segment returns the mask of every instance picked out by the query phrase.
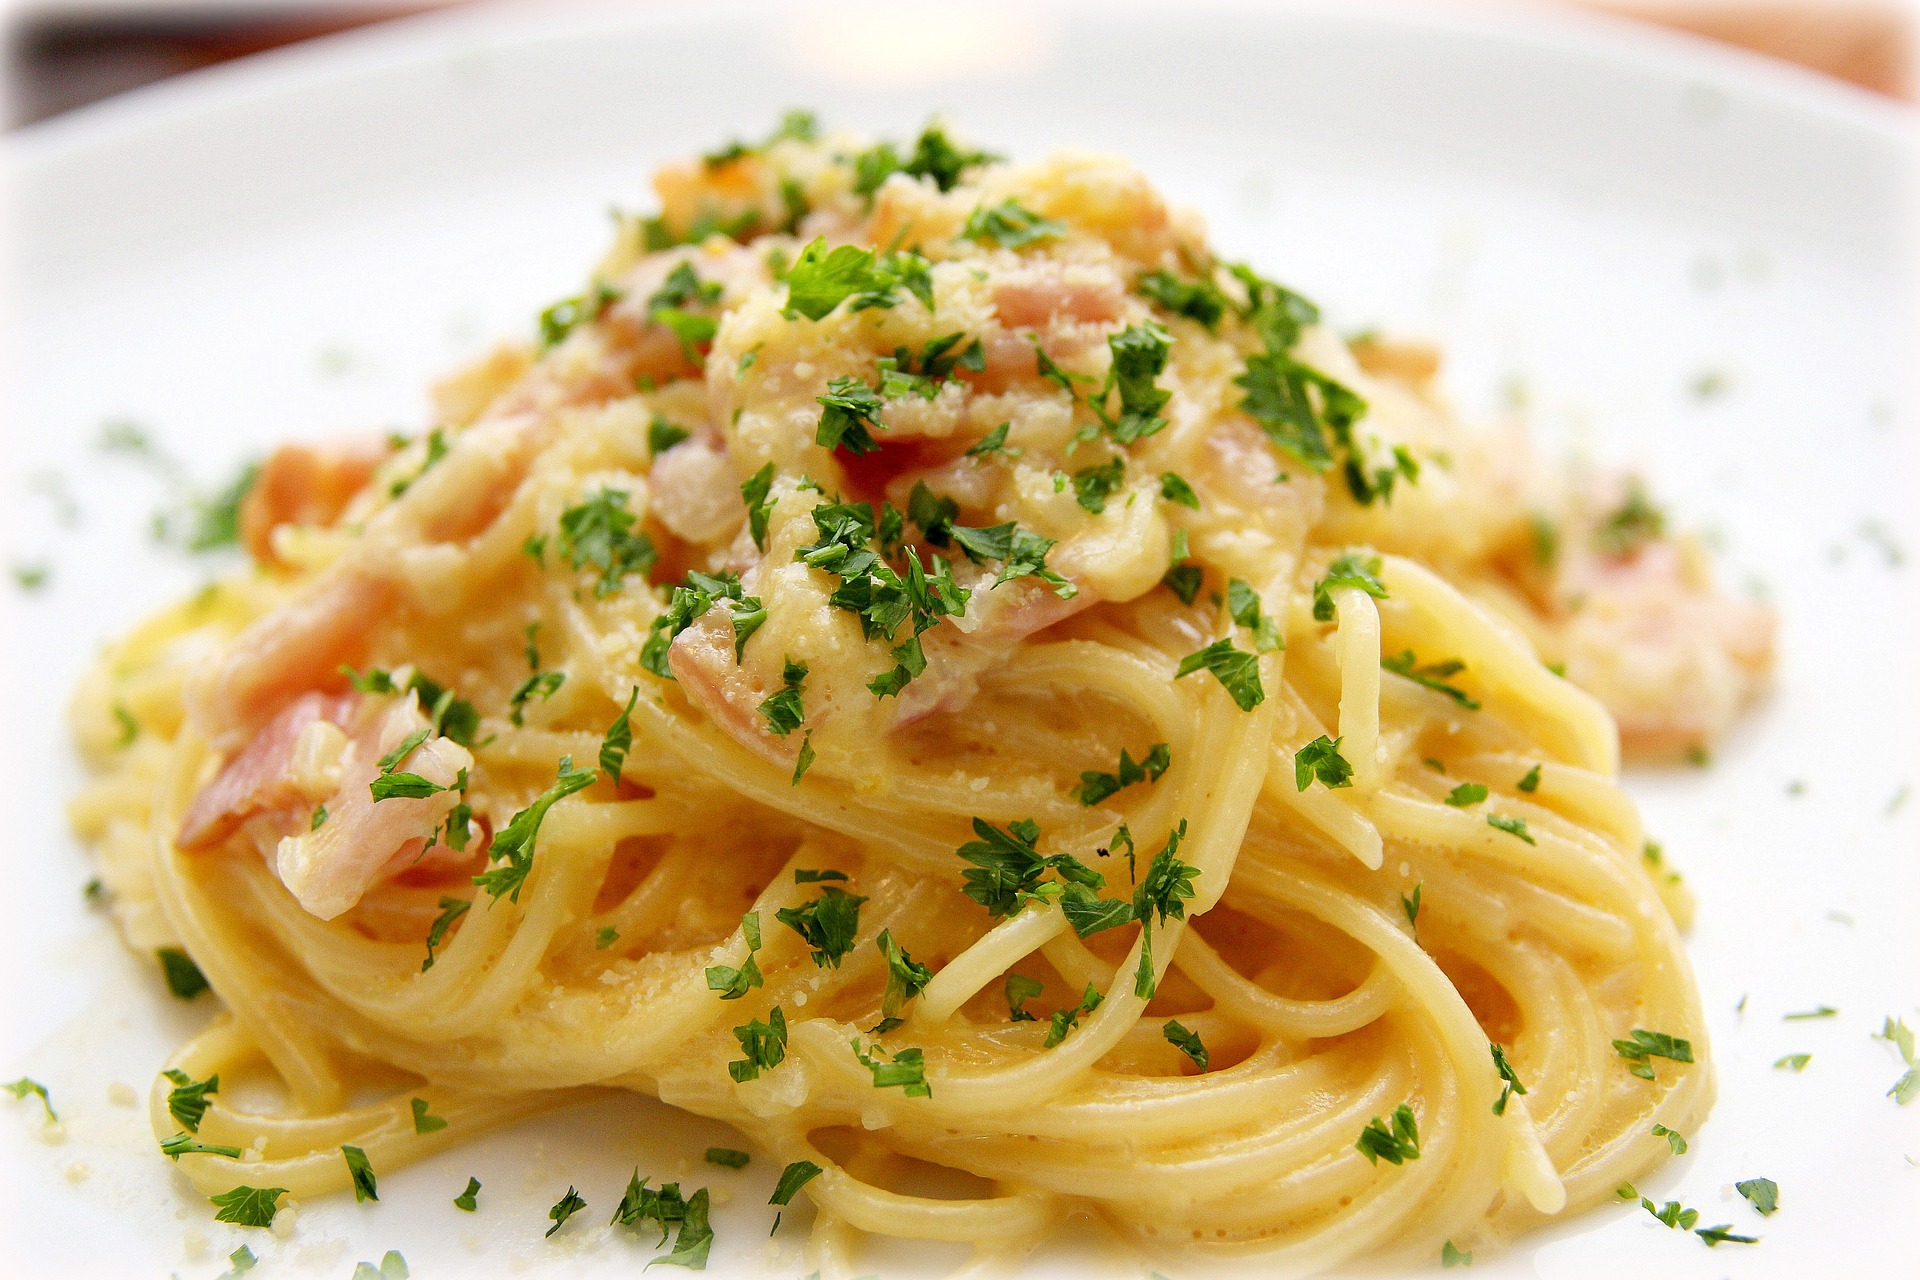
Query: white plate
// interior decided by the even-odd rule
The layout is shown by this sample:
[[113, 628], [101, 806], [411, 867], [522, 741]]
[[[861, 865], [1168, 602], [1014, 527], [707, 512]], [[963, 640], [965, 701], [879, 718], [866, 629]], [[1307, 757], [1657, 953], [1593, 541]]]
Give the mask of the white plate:
[[[1377, 322], [1442, 339], [1460, 402], [1488, 413], [1524, 379], [1538, 428], [1557, 444], [1643, 465], [1685, 520], [1721, 531], [1729, 573], [1762, 581], [1785, 615], [1780, 690], [1705, 771], [1634, 774], [1630, 785], [1702, 899], [1692, 950], [1710, 1013], [1722, 1101], [1690, 1150], [1647, 1188], [1765, 1240], [1712, 1250], [1626, 1206], [1578, 1217], [1475, 1271], [1509, 1276], [1778, 1276], [1893, 1273], [1911, 1260], [1920, 1117], [1882, 1096], [1900, 1070], [1873, 1032], [1887, 1013], [1915, 1015], [1913, 813], [1888, 809], [1915, 777], [1915, 565], [1894, 563], [1863, 526], [1917, 549], [1904, 363], [1906, 115], [1814, 77], [1686, 41], [1594, 22], [1188, 3], [1177, 6], [965, 7], [932, 29], [904, 7], [476, 11], [380, 28], [172, 82], [25, 132], [9, 145], [14, 187], [13, 408], [0, 501], [9, 559], [51, 561], [54, 583], [39, 595], [0, 590], [7, 663], [5, 1034], [0, 1073], [44, 1079], [68, 1120], [63, 1144], [43, 1145], [28, 1103], [0, 1105], [0, 1190], [13, 1274], [214, 1274], [242, 1241], [265, 1257], [258, 1275], [330, 1274], [399, 1247], [420, 1275], [629, 1273], [647, 1252], [585, 1221], [544, 1242], [545, 1211], [571, 1182], [603, 1222], [631, 1164], [738, 1189], [719, 1219], [718, 1273], [799, 1272], [797, 1220], [765, 1244], [768, 1169], [705, 1171], [696, 1154], [722, 1132], [638, 1099], [535, 1122], [388, 1177], [377, 1206], [336, 1198], [304, 1206], [290, 1241], [222, 1226], [155, 1153], [142, 1113], [107, 1102], [110, 1081], [145, 1088], [161, 1057], [206, 1009], [178, 1007], [79, 902], [89, 870], [59, 811], [78, 781], [60, 709], [92, 646], [201, 580], [208, 567], [150, 547], [145, 522], [161, 496], [150, 477], [93, 447], [103, 418], [132, 415], [209, 481], [279, 438], [422, 420], [424, 381], [576, 287], [606, 234], [605, 205], [644, 203], [650, 167], [809, 104], [831, 121], [906, 135], [935, 107], [1020, 157], [1072, 142], [1127, 152], [1173, 197], [1204, 210], [1220, 244], [1319, 298], [1343, 326]], [[1780, 1183], [1782, 1210], [1762, 1222], [1730, 1190], [1752, 1175]], [[31, 484], [48, 472], [66, 478], [83, 518], [66, 529]], [[487, 1184], [479, 1216], [448, 1205], [470, 1171]], [[1782, 1022], [1782, 1014], [1826, 1003], [1841, 1012], [1821, 1022]], [[1814, 1054], [1804, 1075], [1769, 1069], [1793, 1050]], [[1689, 388], [1711, 372], [1727, 390], [1703, 402]]]

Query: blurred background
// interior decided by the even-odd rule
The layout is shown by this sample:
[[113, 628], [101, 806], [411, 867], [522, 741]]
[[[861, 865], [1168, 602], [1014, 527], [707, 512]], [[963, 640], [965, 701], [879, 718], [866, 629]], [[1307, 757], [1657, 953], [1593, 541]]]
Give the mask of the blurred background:
[[[471, 1], [459, 0], [18, 0], [1, 6], [7, 22], [7, 124], [18, 127], [157, 80], [305, 39]], [[1892, 98], [1912, 101], [1916, 0], [1515, 0], [1537, 6], [1597, 10], [1692, 33], [1793, 62]], [[657, 4], [698, 4], [701, 0], [650, 0]]]

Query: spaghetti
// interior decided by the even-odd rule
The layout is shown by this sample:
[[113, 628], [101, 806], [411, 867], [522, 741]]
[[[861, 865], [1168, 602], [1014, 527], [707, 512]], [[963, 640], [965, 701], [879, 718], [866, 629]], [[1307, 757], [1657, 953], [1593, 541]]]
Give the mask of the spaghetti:
[[[971, 1242], [983, 1258], [1018, 1257], [1070, 1215], [1093, 1215], [1146, 1249], [1184, 1248], [1295, 1272], [1499, 1243], [1557, 1213], [1598, 1203], [1668, 1154], [1650, 1124], [1690, 1131], [1713, 1096], [1701, 1011], [1677, 930], [1689, 907], [1615, 782], [1619, 734], [1596, 689], [1656, 751], [1710, 738], [1766, 672], [1770, 621], [1713, 593], [1695, 551], [1596, 486], [1550, 484], [1510, 440], [1467, 431], [1443, 404], [1422, 348], [1334, 335], [1299, 295], [1209, 253], [1202, 231], [1122, 163], [1078, 154], [1010, 167], [929, 129], [910, 151], [826, 137], [795, 116], [771, 139], [664, 170], [657, 218], [627, 218], [587, 290], [544, 313], [540, 345], [507, 348], [439, 387], [433, 431], [403, 446], [287, 447], [267, 462], [244, 516], [257, 565], [164, 612], [109, 649], [76, 697], [75, 726], [100, 776], [74, 806], [132, 946], [184, 948], [226, 1005], [154, 1085], [155, 1132], [175, 1134], [182, 1085], [264, 1071], [285, 1088], [285, 1109], [261, 1114], [204, 1090], [197, 1142], [178, 1166], [208, 1195], [248, 1185], [308, 1197], [348, 1186], [343, 1144], [383, 1171], [594, 1087], [631, 1089], [733, 1125], [776, 1161], [814, 1164], [812, 1262], [849, 1275], [861, 1234]], [[925, 1195], [925, 1165], [972, 1180], [965, 1198]], [[420, 1133], [414, 1099], [448, 1123]]]

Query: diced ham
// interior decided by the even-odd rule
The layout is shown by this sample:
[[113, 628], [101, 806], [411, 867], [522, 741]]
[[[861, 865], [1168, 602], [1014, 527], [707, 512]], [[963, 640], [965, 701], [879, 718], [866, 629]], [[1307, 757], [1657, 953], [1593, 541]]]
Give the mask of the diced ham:
[[690, 701], [737, 742], [777, 765], [791, 766], [799, 750], [800, 735], [776, 736], [756, 709], [772, 690], [758, 688], [752, 678], [735, 660], [733, 628], [723, 608], [716, 606], [680, 633], [669, 650], [668, 666]]
[[248, 818], [260, 812], [310, 802], [301, 793], [292, 765], [297, 745], [309, 726], [321, 721], [340, 726], [347, 724], [357, 704], [356, 697], [306, 693], [292, 701], [248, 742], [195, 797], [184, 816], [176, 842], [181, 850], [196, 851], [213, 847], [224, 841]]

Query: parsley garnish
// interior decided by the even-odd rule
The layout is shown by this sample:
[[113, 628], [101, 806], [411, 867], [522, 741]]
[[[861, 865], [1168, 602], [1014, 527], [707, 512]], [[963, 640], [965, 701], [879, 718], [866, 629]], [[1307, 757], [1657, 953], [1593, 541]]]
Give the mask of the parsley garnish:
[[797, 786], [816, 758], [811, 743], [811, 729], [804, 738], [796, 758], [795, 766], [790, 785]]
[[176, 1163], [183, 1154], [215, 1154], [238, 1160], [242, 1153], [241, 1149], [233, 1146], [201, 1143], [190, 1134], [183, 1132], [161, 1140], [159, 1145], [163, 1153]]
[[595, 770], [573, 770], [571, 756], [563, 756], [559, 762], [556, 782], [524, 809], [517, 812], [506, 826], [495, 836], [489, 851], [490, 861], [500, 864], [472, 879], [496, 900], [503, 895], [516, 902], [530, 870], [540, 827], [549, 809], [557, 802], [589, 786], [599, 776]]
[[1629, 1070], [1631, 1074], [1650, 1081], [1656, 1079], [1650, 1059], [1656, 1056], [1683, 1063], [1690, 1063], [1694, 1061], [1689, 1041], [1662, 1033], [1636, 1028], [1630, 1032], [1630, 1039], [1615, 1039], [1612, 1044], [1619, 1056], [1630, 1061]]
[[350, 1175], [357, 1203], [369, 1200], [378, 1200], [376, 1176], [363, 1149], [353, 1145], [342, 1145], [341, 1150]]
[[916, 1048], [903, 1048], [893, 1053], [891, 1062], [885, 1061], [886, 1049], [876, 1046], [872, 1057], [862, 1050], [858, 1036], [850, 1040], [855, 1056], [871, 1071], [874, 1088], [900, 1087], [904, 1095], [910, 1097], [931, 1097], [931, 1087], [925, 1079], [923, 1050]]
[[1503, 1116], [1510, 1099], [1514, 1094], [1523, 1095], [1528, 1093], [1507, 1057], [1505, 1047], [1498, 1043], [1490, 1042], [1489, 1048], [1497, 1072], [1503, 1083], [1501, 1095], [1492, 1106], [1492, 1113]]
[[1004, 992], [1009, 1008], [1009, 1021], [1035, 1021], [1034, 1015], [1025, 1009], [1025, 1001], [1044, 992], [1045, 984], [1037, 979], [1017, 973], [1009, 973], [1004, 984]]
[[219, 1208], [215, 1221], [254, 1227], [269, 1227], [275, 1217], [278, 1198], [286, 1193], [286, 1189], [277, 1187], [263, 1188], [242, 1185], [222, 1194], [211, 1196], [209, 1201]]
[[897, 1015], [907, 1002], [919, 994], [931, 980], [932, 975], [926, 966], [914, 962], [910, 954], [898, 945], [888, 930], [883, 930], [876, 940], [876, 945], [885, 957], [888, 969], [888, 979], [882, 1005], [883, 1019], [897, 1024]]
[[708, 1147], [705, 1153], [705, 1162], [738, 1170], [745, 1167], [750, 1163], [751, 1155], [745, 1151], [721, 1147]]
[[1887, 1018], [1884, 1022], [1883, 1030], [1875, 1035], [1894, 1045], [1908, 1069], [1886, 1093], [1899, 1105], [1904, 1106], [1920, 1095], [1920, 1061], [1916, 1060], [1914, 1032], [1905, 1025], [1903, 1019]]
[[1374, 1165], [1383, 1158], [1395, 1166], [1419, 1157], [1417, 1125], [1413, 1112], [1407, 1104], [1400, 1104], [1391, 1116], [1391, 1128], [1376, 1114], [1362, 1132], [1355, 1145]]
[[1177, 851], [1188, 830], [1183, 818], [1170, 833], [1166, 843], [1153, 859], [1148, 872], [1136, 887], [1133, 903], [1133, 915], [1141, 924], [1141, 957], [1135, 973], [1135, 994], [1144, 999], [1152, 999], [1157, 987], [1152, 956], [1151, 926], [1156, 912], [1163, 926], [1168, 917], [1185, 918], [1184, 900], [1194, 897], [1192, 882], [1199, 874], [1199, 869], [1178, 859]]
[[1672, 1154], [1676, 1156], [1684, 1154], [1687, 1150], [1688, 1145], [1684, 1136], [1662, 1124], [1655, 1122], [1650, 1131], [1652, 1136], [1666, 1138]]
[[1204, 1074], [1209, 1068], [1209, 1057], [1207, 1049], [1198, 1034], [1186, 1028], [1176, 1020], [1169, 1020], [1162, 1026], [1165, 1039], [1196, 1064]]
[[[1457, 659], [1419, 665], [1413, 651], [1408, 649], [1395, 656], [1384, 656], [1381, 661], [1382, 668], [1450, 698], [1467, 710], [1481, 710], [1481, 703], [1446, 681], [1466, 669], [1465, 663]], [[1533, 790], [1524, 785], [1522, 790]], [[1537, 786], [1537, 768], [1534, 775]]]
[[1169, 272], [1162, 270], [1143, 274], [1136, 282], [1136, 290], [1169, 311], [1195, 320], [1212, 332], [1230, 305], [1227, 296], [1210, 278], [1204, 277], [1189, 281], [1183, 281]]
[[558, 301], [541, 312], [538, 319], [540, 347], [543, 352], [560, 344], [580, 325], [596, 321], [607, 308], [625, 295], [622, 290], [604, 281], [595, 281], [588, 292]]
[[825, 395], [817, 397], [817, 402], [824, 406], [816, 431], [816, 443], [829, 449], [844, 447], [851, 455], [862, 455], [876, 451], [879, 447], [868, 429], [885, 430], [885, 425], [878, 417], [884, 403], [873, 388], [854, 377], [839, 377], [830, 381]]
[[1127, 787], [1140, 782], [1155, 782], [1170, 766], [1171, 760], [1169, 743], [1157, 743], [1150, 748], [1141, 761], [1136, 763], [1125, 748], [1121, 751], [1117, 773], [1086, 771], [1081, 772], [1081, 785], [1074, 795], [1084, 807], [1094, 805]]
[[1828, 1006], [1821, 1005], [1813, 1009], [1790, 1013], [1783, 1015], [1783, 1021], [1819, 1020], [1836, 1016], [1839, 1010]]
[[1104, 887], [1104, 878], [1070, 855], [1041, 856], [1035, 847], [1041, 831], [1031, 820], [1011, 820], [1004, 831], [975, 816], [971, 824], [978, 839], [959, 846], [957, 856], [974, 866], [963, 873], [963, 893], [985, 907], [993, 917], [1012, 916], [1034, 898], [1056, 898], [1065, 892], [1058, 886], [1042, 886], [1041, 879], [1050, 868], [1072, 885], [1089, 890]]
[[1525, 820], [1496, 814], [1489, 814], [1486, 818], [1487, 825], [1511, 835], [1530, 845], [1536, 845], [1538, 841], [1528, 832]]
[[737, 1083], [757, 1079], [762, 1070], [770, 1070], [785, 1059], [788, 1040], [788, 1028], [783, 1010], [776, 1004], [766, 1022], [753, 1018], [747, 1024], [731, 1029], [744, 1054], [744, 1060], [729, 1062], [728, 1067], [731, 1078]]
[[1474, 1255], [1469, 1251], [1461, 1251], [1449, 1239], [1443, 1243], [1441, 1254], [1441, 1264], [1444, 1269], [1470, 1266]]
[[858, 929], [859, 906], [869, 900], [829, 885], [823, 889], [819, 897], [799, 908], [781, 908], [775, 912], [776, 919], [797, 933], [811, 949], [811, 957], [816, 967], [839, 967], [841, 959], [852, 949]]
[[1276, 620], [1263, 612], [1261, 598], [1251, 585], [1237, 577], [1229, 580], [1226, 600], [1229, 613], [1237, 625], [1253, 632], [1253, 646], [1256, 653], [1266, 653], [1285, 647]]
[[[37, 1096], [49, 1123], [59, 1120], [51, 1105], [49, 1093], [45, 1086], [39, 1082], [23, 1076], [18, 1080], [1, 1085], [17, 1099], [23, 1099], [31, 1095]], [[217, 1088], [217, 1075], [213, 1082]]]
[[1046, 554], [1056, 545], [1054, 541], [1018, 527], [1016, 523], [980, 528], [953, 525], [950, 530], [953, 540], [971, 561], [1001, 560], [1004, 566], [994, 582], [994, 587], [1028, 576], [1037, 578], [1051, 586], [1055, 595], [1062, 599], [1070, 599], [1079, 593], [1077, 587], [1045, 564]]
[[1331, 591], [1348, 588], [1360, 590], [1377, 599], [1387, 599], [1387, 590], [1378, 575], [1383, 571], [1380, 557], [1364, 557], [1356, 553], [1344, 553], [1329, 564], [1327, 574], [1315, 583], [1313, 590], [1313, 616], [1317, 621], [1328, 622], [1335, 620], [1335, 608]]
[[173, 947], [160, 947], [156, 951], [168, 989], [177, 999], [190, 1000], [210, 988], [209, 982], [192, 958], [183, 950]]
[[564, 684], [566, 677], [564, 671], [552, 670], [531, 675], [517, 687], [509, 699], [510, 713], [509, 719], [516, 726], [522, 725], [525, 707], [535, 696], [546, 702]]
[[1663, 536], [1665, 529], [1665, 514], [1650, 502], [1644, 489], [1636, 482], [1631, 482], [1622, 505], [1607, 515], [1594, 534], [1595, 543], [1603, 553], [1619, 558], [1626, 558], [1647, 543]]
[[570, 1185], [564, 1195], [550, 1210], [548, 1216], [554, 1223], [544, 1234], [549, 1238], [563, 1226], [568, 1219], [580, 1210], [586, 1207], [586, 1201], [578, 1195], [576, 1189]]
[[1695, 1229], [1695, 1233], [1711, 1248], [1720, 1243], [1740, 1243], [1749, 1244], [1758, 1243], [1758, 1237], [1732, 1234], [1729, 1229], [1731, 1224], [1720, 1224], [1712, 1227]]
[[426, 1099], [415, 1096], [410, 1100], [415, 1133], [421, 1135], [438, 1131], [447, 1127], [449, 1122], [445, 1118], [430, 1114], [430, 1103]]
[[1242, 711], [1250, 711], [1265, 699], [1256, 655], [1236, 649], [1229, 636], [1183, 658], [1176, 672], [1176, 679], [1203, 668], [1211, 672]]
[[664, 417], [656, 415], [649, 424], [648, 433], [649, 452], [651, 457], [656, 458], [678, 444], [690, 438], [691, 432], [667, 421]]
[[477, 1212], [477, 1195], [483, 1186], [479, 1180], [470, 1176], [465, 1190], [459, 1195], [454, 1198], [452, 1203], [458, 1208], [468, 1212]]
[[441, 911], [433, 922], [426, 940], [427, 954], [420, 971], [424, 972], [432, 968], [436, 960], [435, 951], [443, 942], [451, 924], [471, 908], [471, 900], [448, 896], [438, 900]]
[[1344, 738], [1330, 739], [1323, 735], [1303, 746], [1294, 756], [1294, 773], [1297, 791], [1304, 792], [1316, 778], [1329, 790], [1352, 786], [1353, 767], [1338, 750]]
[[1417, 930], [1417, 920], [1421, 907], [1421, 899], [1423, 884], [1416, 884], [1411, 895], [1401, 895], [1401, 902], [1403, 913], [1409, 921], [1410, 930]]
[[123, 703], [115, 702], [112, 711], [120, 730], [116, 745], [124, 748], [129, 746], [137, 739], [140, 728], [139, 723]]
[[625, 761], [632, 744], [630, 716], [639, 695], [639, 688], [635, 685], [626, 704], [605, 733], [598, 757], [601, 770], [617, 788], [620, 782]]
[[1124, 480], [1124, 460], [1117, 456], [1105, 463], [1076, 471], [1071, 478], [1078, 504], [1092, 514], [1102, 514], [1106, 508], [1107, 502], [1120, 488]]
[[772, 1206], [787, 1206], [795, 1194], [809, 1182], [824, 1172], [820, 1166], [808, 1160], [800, 1160], [789, 1164], [783, 1169], [774, 1191], [768, 1202]]
[[1753, 1207], [1761, 1216], [1770, 1216], [1778, 1209], [1778, 1185], [1771, 1180], [1763, 1177], [1735, 1183], [1736, 1189]]
[[804, 719], [803, 692], [804, 682], [809, 672], [808, 664], [794, 662], [790, 658], [785, 661], [783, 672], [783, 688], [761, 702], [757, 710], [767, 721], [772, 733], [783, 737], [800, 727]]
[[766, 609], [758, 597], [744, 595], [738, 577], [732, 573], [710, 575], [690, 570], [684, 582], [674, 588], [668, 608], [653, 621], [649, 636], [641, 650], [641, 664], [654, 674], [664, 679], [673, 679], [668, 659], [672, 641], [719, 602], [726, 602], [726, 610], [734, 630], [736, 662], [741, 659], [746, 641], [766, 620]]
[[964, 456], [979, 457], [983, 458], [997, 452], [1011, 458], [1019, 458], [1023, 450], [1007, 447], [1006, 442], [1011, 424], [1009, 420], [998, 425], [977, 443], [967, 450]]
[[1808, 1053], [1799, 1053], [1783, 1056], [1772, 1064], [1774, 1069], [1786, 1069], [1797, 1073], [1802, 1072], [1810, 1061], [1812, 1055]]
[[1176, 473], [1169, 472], [1162, 475], [1160, 492], [1163, 499], [1196, 510], [1200, 510], [1200, 504], [1197, 494], [1188, 481]]
[[1049, 1032], [1043, 1042], [1043, 1048], [1052, 1048], [1061, 1043], [1076, 1028], [1081, 1014], [1093, 1011], [1103, 1002], [1103, 995], [1090, 983], [1085, 986], [1080, 1002], [1075, 1006], [1056, 1011], [1051, 1015]]
[[983, 243], [990, 240], [1002, 247], [1016, 250], [1042, 240], [1063, 237], [1068, 229], [1064, 222], [1044, 218], [1009, 198], [995, 206], [979, 206], [968, 218], [959, 237]]
[[238, 1280], [238, 1277], [251, 1270], [257, 1265], [258, 1260], [249, 1247], [243, 1244], [227, 1256], [231, 1265], [229, 1270], [221, 1275], [217, 1280]]
[[176, 1069], [169, 1069], [162, 1073], [175, 1087], [170, 1091], [167, 1104], [170, 1115], [187, 1131], [196, 1133], [210, 1104], [206, 1095], [219, 1092], [219, 1077], [217, 1073], [202, 1081], [194, 1081], [185, 1073]]
[[709, 966], [704, 970], [708, 989], [718, 992], [723, 1000], [737, 999], [745, 995], [748, 990], [762, 986], [763, 978], [755, 957], [763, 942], [758, 912], [747, 912], [742, 919], [742, 932], [748, 948], [747, 960], [738, 968], [722, 965]]
[[807, 244], [787, 273], [788, 300], [782, 313], [789, 319], [799, 315], [818, 322], [842, 303], [852, 300], [852, 310], [893, 307], [896, 303], [896, 290], [904, 286], [931, 311], [933, 304], [927, 261], [911, 251], [895, 253], [878, 260], [873, 251], [853, 245], [841, 245], [828, 252], [824, 235]]
[[564, 510], [559, 522], [560, 548], [574, 570], [589, 566], [601, 570], [595, 589], [596, 598], [604, 598], [622, 589], [626, 576], [650, 572], [658, 556], [649, 535], [632, 531], [637, 518], [626, 509], [627, 492], [604, 487], [581, 504]]
[[1462, 808], [1481, 803], [1487, 798], [1488, 789], [1485, 785], [1477, 783], [1462, 783], [1451, 790], [1444, 801], [1448, 806]]

